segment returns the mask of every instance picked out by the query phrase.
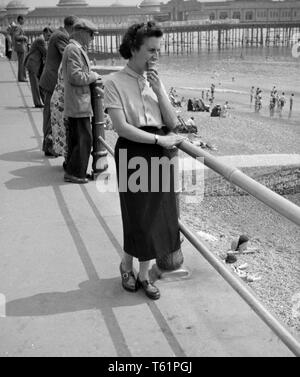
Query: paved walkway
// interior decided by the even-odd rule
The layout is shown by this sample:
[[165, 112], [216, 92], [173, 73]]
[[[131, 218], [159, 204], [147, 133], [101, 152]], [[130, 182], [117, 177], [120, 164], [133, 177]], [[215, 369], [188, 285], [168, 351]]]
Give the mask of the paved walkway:
[[147, 299], [142, 292], [131, 294], [122, 290], [118, 270], [122, 248], [121, 220], [117, 193], [100, 194], [95, 183], [82, 186], [63, 183], [62, 159], [49, 160], [44, 158], [40, 151], [41, 145], [42, 111], [31, 108], [32, 102], [29, 86], [25, 83], [17, 84], [15, 80], [16, 67], [0, 60], [0, 240], [0, 293], [0, 356], [161, 356], [291, 356], [290, 352], [233, 290], [203, 259], [188, 243], [184, 243], [185, 263], [192, 273], [188, 279], [179, 281], [157, 281], [162, 293], [162, 299], [155, 303]]

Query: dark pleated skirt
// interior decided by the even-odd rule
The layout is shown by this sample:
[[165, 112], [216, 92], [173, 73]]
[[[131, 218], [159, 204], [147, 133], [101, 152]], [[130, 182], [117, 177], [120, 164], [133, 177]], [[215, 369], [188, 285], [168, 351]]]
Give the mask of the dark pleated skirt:
[[[170, 170], [170, 189], [167, 193], [162, 183], [162, 168], [156, 178], [159, 179], [158, 192], [152, 192], [151, 189], [153, 176], [151, 174], [151, 158], [156, 157], [160, 159], [164, 157], [171, 159], [172, 157], [171, 153], [158, 145], [152, 145], [133, 142], [123, 138], [119, 138], [115, 148], [115, 156], [120, 195], [121, 210], [122, 214], [124, 243], [124, 251], [128, 254], [139, 259], [140, 262], [149, 261], [172, 253], [176, 251], [180, 248], [180, 238], [176, 200], [174, 189], [174, 169]], [[134, 182], [138, 185], [142, 183], [137, 177], [140, 175], [141, 170], [139, 165], [133, 169], [128, 168], [129, 161], [137, 157], [142, 158], [147, 161], [148, 171], [148, 186], [146, 192], [132, 190], [129, 182]], [[144, 127], [143, 130], [153, 133], [164, 134], [164, 132], [153, 127]], [[124, 159], [124, 151], [128, 155]], [[124, 189], [124, 182], [126, 182], [126, 189]]]

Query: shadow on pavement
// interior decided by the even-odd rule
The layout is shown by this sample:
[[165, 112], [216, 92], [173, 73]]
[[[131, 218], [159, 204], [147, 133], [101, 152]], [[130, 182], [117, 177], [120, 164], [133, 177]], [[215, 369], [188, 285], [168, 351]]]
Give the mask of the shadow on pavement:
[[55, 187], [69, 185], [71, 184], [64, 182], [63, 175], [64, 177], [64, 172], [62, 167], [38, 166], [32, 166], [12, 171], [9, 173], [17, 177], [5, 182], [6, 189], [11, 190], [28, 190], [36, 188], [42, 187], [57, 186]]
[[34, 296], [15, 300], [7, 303], [6, 308], [6, 317], [31, 317], [48, 316], [66, 313], [91, 310], [95, 309], [100, 310], [115, 347], [118, 356], [123, 357], [130, 357], [131, 354], [120, 326], [113, 310], [114, 308], [134, 306], [146, 303], [147, 299], [141, 291], [135, 294], [125, 292], [121, 286], [120, 278], [114, 278], [110, 279], [102, 279], [98, 281], [87, 281], [80, 284], [78, 290], [66, 292], [56, 292], [39, 294]]
[[22, 162], [24, 163], [29, 162], [39, 165], [25, 167], [8, 172], [15, 177], [4, 183], [8, 190], [26, 190], [41, 187], [68, 185], [64, 182], [63, 177], [64, 171], [62, 166], [63, 160], [61, 158], [61, 166], [51, 166], [45, 163], [50, 159], [44, 157], [43, 152], [36, 148], [23, 150], [7, 153], [0, 155], [0, 161], [17, 162]]
[[4, 161], [19, 162], [28, 162], [41, 163], [41, 164], [45, 162], [45, 159], [41, 151], [37, 148], [32, 148], [30, 149], [11, 152], [0, 155], [0, 160]]
[[0, 84], [16, 84], [16, 81], [14, 80], [9, 80], [5, 81], [0, 81]]
[[64, 292], [53, 292], [38, 294], [30, 297], [18, 299], [7, 303], [6, 308], [6, 317], [25, 317], [48, 316], [52, 315], [96, 309], [103, 310], [113, 309], [114, 307], [131, 306], [139, 305], [148, 300], [142, 291], [135, 293], [126, 293], [121, 286], [121, 278], [113, 278], [111, 279], [101, 279], [96, 282], [87, 281], [79, 284], [79, 289], [74, 291]]

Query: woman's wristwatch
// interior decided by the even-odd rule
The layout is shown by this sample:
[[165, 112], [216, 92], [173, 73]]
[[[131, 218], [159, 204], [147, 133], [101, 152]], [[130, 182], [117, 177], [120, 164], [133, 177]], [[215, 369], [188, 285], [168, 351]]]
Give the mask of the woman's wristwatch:
[[159, 137], [156, 133], [155, 135], [155, 145], [157, 145], [159, 140]]

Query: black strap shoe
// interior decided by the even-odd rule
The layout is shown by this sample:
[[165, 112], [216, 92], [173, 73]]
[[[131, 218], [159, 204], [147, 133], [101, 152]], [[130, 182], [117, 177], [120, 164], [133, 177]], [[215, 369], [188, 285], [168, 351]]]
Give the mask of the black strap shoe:
[[150, 282], [146, 280], [145, 281], [141, 281], [139, 277], [137, 279], [137, 283], [139, 287], [143, 288], [144, 291], [147, 297], [153, 300], [157, 300], [161, 297], [159, 289], [152, 283], [154, 282]]
[[122, 282], [122, 285], [125, 290], [131, 292], [136, 292], [138, 289], [137, 281], [134, 275], [133, 271], [126, 272], [123, 268], [122, 263], [120, 265], [120, 270]]

